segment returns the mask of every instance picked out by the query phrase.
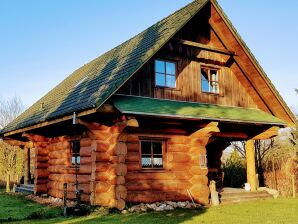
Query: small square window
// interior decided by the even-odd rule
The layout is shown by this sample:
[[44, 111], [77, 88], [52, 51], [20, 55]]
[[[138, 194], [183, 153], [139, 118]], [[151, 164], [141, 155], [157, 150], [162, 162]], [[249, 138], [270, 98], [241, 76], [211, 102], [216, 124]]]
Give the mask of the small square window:
[[200, 154], [199, 157], [199, 163], [200, 169], [207, 169], [208, 168], [207, 165], [207, 156], [203, 154]]
[[71, 162], [73, 166], [79, 166], [80, 164], [80, 140], [74, 140], [72, 141], [71, 142]]
[[202, 92], [208, 93], [212, 93], [219, 94], [220, 89], [219, 88], [219, 71], [215, 69], [205, 68], [207, 67], [202, 67], [201, 70], [201, 88]]
[[175, 88], [176, 86], [176, 63], [167, 61], [159, 60], [155, 60], [155, 85], [160, 87], [164, 87]]
[[141, 160], [142, 168], [146, 169], [147, 168], [154, 169], [158, 169], [163, 168], [163, 162], [164, 164], [163, 158], [164, 142], [162, 141], [146, 140], [142, 140], [141, 143]]

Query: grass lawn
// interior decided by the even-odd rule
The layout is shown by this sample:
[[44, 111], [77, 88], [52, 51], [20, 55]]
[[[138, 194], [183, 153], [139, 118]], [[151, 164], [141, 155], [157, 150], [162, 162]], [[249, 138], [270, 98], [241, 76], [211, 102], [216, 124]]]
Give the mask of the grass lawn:
[[13, 223], [61, 223], [65, 224], [70, 223], [107, 223], [148, 224], [156, 224], [160, 223], [165, 224], [174, 224], [183, 223], [187, 224], [194, 223], [214, 224], [249, 223], [263, 223], [261, 224], [284, 223], [288, 224], [293, 223], [298, 223], [298, 199], [273, 199], [230, 205], [221, 206], [217, 208], [213, 208], [198, 210], [177, 210], [170, 212], [155, 212], [127, 214], [123, 215], [123, 214], [114, 213], [103, 216], [96, 216], [92, 215], [78, 218], [65, 218], [61, 216], [61, 209], [42, 206], [25, 199], [22, 195], [11, 195], [0, 192], [0, 222], [13, 219]]

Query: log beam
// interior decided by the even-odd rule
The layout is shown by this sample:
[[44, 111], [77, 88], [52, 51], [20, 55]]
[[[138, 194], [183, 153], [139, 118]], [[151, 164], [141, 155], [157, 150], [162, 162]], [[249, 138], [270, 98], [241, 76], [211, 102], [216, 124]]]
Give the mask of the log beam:
[[221, 132], [220, 131], [218, 127], [218, 122], [211, 122], [208, 124], [203, 128], [197, 131], [190, 135], [191, 138], [200, 138], [208, 136], [210, 137], [211, 133]]
[[256, 181], [256, 176], [255, 159], [255, 154], [254, 141], [252, 140], [248, 140], [246, 143], [246, 153], [247, 171], [247, 182], [249, 183], [251, 187], [251, 191], [256, 191], [257, 184]]
[[276, 126], [272, 126], [274, 127], [271, 127], [265, 131], [259, 134], [252, 138], [254, 140], [260, 140], [269, 139], [278, 135], [278, 132], [280, 128]]
[[176, 43], [181, 44], [185, 46], [196, 48], [204, 50], [221, 54], [227, 55], [236, 56], [236, 53], [233, 51], [228, 50], [226, 49], [222, 49], [214, 47], [199, 43], [191, 41], [180, 39], [175, 39]]

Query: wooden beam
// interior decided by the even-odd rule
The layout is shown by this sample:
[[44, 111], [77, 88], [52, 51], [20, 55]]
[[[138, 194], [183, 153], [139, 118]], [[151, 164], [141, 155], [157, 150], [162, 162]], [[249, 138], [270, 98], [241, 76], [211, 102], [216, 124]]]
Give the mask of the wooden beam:
[[210, 135], [210, 133], [213, 133], [220, 132], [219, 128], [218, 127], [218, 122], [211, 122], [204, 127], [205, 128], [200, 129], [189, 136], [192, 138], [199, 138], [206, 137], [206, 135]]
[[219, 133], [214, 133], [213, 136], [216, 137], [225, 138], [240, 139], [248, 139], [249, 137], [246, 133], [236, 132], [217, 132]]
[[5, 138], [4, 141], [5, 142], [10, 145], [15, 146], [20, 146], [18, 147], [22, 146], [22, 147], [26, 145], [26, 142], [16, 140], [8, 138]]
[[274, 126], [272, 127], [252, 138], [254, 140], [260, 140], [269, 139], [278, 135], [278, 132], [280, 128], [276, 126]]
[[[47, 121], [43, 122], [27, 127], [19, 129], [5, 133], [4, 136], [5, 137], [16, 134], [24, 132], [35, 129], [47, 126], [58, 123], [65, 121], [71, 120], [73, 119], [73, 115], [69, 115], [61, 118], [55, 119], [51, 121]], [[85, 116], [94, 113], [98, 111], [95, 108], [93, 109], [88, 110], [78, 113], [77, 117]]]
[[200, 49], [217, 53], [221, 54], [228, 55], [236, 56], [236, 53], [233, 51], [232, 51], [225, 49], [218, 48], [214, 47], [199, 43], [191, 41], [180, 39], [175, 39], [176, 43], [184, 45], [190, 47], [192, 47]]

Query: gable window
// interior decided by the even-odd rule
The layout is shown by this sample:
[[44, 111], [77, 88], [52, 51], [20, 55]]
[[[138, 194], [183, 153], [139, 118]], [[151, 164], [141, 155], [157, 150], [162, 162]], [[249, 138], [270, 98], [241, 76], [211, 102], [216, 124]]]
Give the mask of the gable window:
[[73, 166], [79, 166], [80, 164], [80, 140], [74, 140], [72, 141], [71, 142], [71, 161]]
[[160, 87], [164, 87], [175, 88], [176, 86], [176, 64], [177, 63], [168, 61], [160, 60], [155, 60], [155, 85]]
[[213, 68], [201, 67], [201, 86], [202, 92], [208, 93], [212, 93], [219, 94], [219, 70]]
[[141, 143], [141, 162], [142, 168], [147, 169], [145, 168], [154, 169], [159, 169], [163, 168], [164, 160], [163, 162], [164, 147], [165, 143], [164, 141], [150, 140], [143, 140], [139, 143]]

